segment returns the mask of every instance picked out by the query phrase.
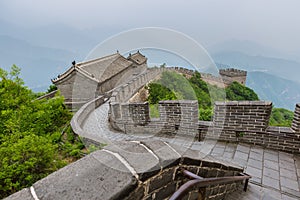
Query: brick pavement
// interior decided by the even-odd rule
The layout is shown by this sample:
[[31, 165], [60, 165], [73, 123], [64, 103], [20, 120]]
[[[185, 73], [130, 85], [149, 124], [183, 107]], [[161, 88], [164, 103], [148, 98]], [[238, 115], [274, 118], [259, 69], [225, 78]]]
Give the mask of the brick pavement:
[[107, 121], [108, 105], [106, 102], [105, 104], [96, 109], [85, 122], [83, 129], [97, 141], [108, 144], [112, 143], [116, 141], [132, 140], [159, 139], [167, 142], [171, 144], [175, 144], [203, 152], [205, 154], [218, 159], [222, 159], [239, 165], [245, 169], [245, 172], [253, 177], [250, 181], [249, 188], [247, 192], [238, 191], [230, 195], [225, 199], [249, 199], [253, 200], [260, 199], [292, 200], [296, 199], [300, 199], [300, 192], [299, 188], [300, 182], [300, 157], [296, 155], [291, 154], [278, 151], [274, 151], [256, 146], [244, 144], [218, 142], [214, 141], [195, 142], [184, 138], [173, 138], [159, 137], [140, 134], [141, 135], [132, 135], [119, 133], [110, 129]]

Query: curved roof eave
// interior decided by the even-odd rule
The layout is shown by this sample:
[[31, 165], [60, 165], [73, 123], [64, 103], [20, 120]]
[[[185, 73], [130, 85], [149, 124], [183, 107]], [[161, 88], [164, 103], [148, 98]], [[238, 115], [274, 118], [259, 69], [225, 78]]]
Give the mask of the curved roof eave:
[[100, 81], [98, 80], [91, 74], [87, 72], [82, 69], [81, 69], [76, 66], [73, 66], [69, 68], [66, 72], [61, 75], [58, 76], [58, 78], [54, 79], [51, 80], [53, 84], [61, 82], [71, 74], [75, 71], [81, 74], [91, 80], [96, 82], [97, 83]]

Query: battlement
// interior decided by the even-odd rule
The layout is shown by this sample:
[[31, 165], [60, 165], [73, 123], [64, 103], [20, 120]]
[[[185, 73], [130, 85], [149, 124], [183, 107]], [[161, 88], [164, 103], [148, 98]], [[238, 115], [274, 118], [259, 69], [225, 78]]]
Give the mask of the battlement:
[[297, 104], [292, 128], [286, 127], [269, 127], [269, 121], [272, 110], [272, 102], [264, 101], [242, 101], [220, 102], [215, 102], [213, 121], [207, 122], [198, 121], [198, 102], [189, 100], [173, 101], [160, 101], [158, 107], [160, 115], [159, 119], [150, 118], [149, 104], [147, 102], [143, 103], [126, 103], [112, 102], [110, 108], [110, 122], [113, 128], [126, 133], [135, 134], [143, 133], [152, 135], [155, 134], [180, 135], [184, 137], [192, 137], [200, 140], [204, 138], [209, 139], [234, 142], [242, 142], [261, 146], [276, 150], [286, 151], [292, 153], [300, 153], [300, 145], [299, 140], [300, 132], [300, 121], [299, 114], [300, 106]]
[[[201, 77], [203, 81], [212, 85], [215, 85], [222, 88], [229, 86], [230, 84], [234, 82], [238, 82], [244, 86], [246, 82], [247, 72], [242, 70], [231, 68], [227, 68], [229, 69], [220, 69], [219, 71], [219, 75], [221, 76], [215, 76], [211, 74], [205, 73], [201, 73]], [[183, 75], [188, 78], [192, 77], [195, 72], [194, 70], [184, 68], [180, 67], [169, 67], [165, 69], [172, 71], [175, 71]]]
[[243, 76], [247, 76], [247, 71], [237, 69], [233, 68], [229, 68], [227, 69], [221, 69], [220, 68], [219, 73], [221, 76], [236, 77]]
[[111, 103], [110, 110], [110, 120], [112, 127], [116, 129], [125, 133], [129, 133], [160, 134], [160, 133], [172, 135], [177, 134], [194, 137], [197, 133], [198, 119], [198, 105], [197, 101], [193, 100], [181, 100], [177, 101], [159, 101], [159, 107], [160, 119], [150, 119], [149, 106], [148, 102], [144, 103], [121, 103], [115, 102]]
[[292, 129], [297, 132], [300, 132], [300, 104], [297, 104], [295, 109], [293, 122], [292, 123]]

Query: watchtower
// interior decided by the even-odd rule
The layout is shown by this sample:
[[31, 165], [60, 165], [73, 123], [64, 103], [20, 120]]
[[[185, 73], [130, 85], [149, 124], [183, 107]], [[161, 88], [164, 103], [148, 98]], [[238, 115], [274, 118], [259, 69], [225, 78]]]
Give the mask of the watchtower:
[[241, 83], [239, 84], [245, 85], [246, 81], [247, 73], [247, 71], [231, 68], [227, 68], [229, 69], [220, 69], [219, 72], [220, 76], [227, 82], [231, 83], [235, 81]]

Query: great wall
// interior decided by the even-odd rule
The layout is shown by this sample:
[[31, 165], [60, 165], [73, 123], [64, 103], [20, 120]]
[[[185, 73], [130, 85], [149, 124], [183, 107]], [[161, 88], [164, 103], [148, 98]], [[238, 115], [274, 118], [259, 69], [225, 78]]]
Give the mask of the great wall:
[[[167, 199], [179, 189], [181, 185], [189, 180], [182, 169], [186, 169], [203, 178], [216, 178], [238, 176], [242, 176], [242, 171], [252, 177], [246, 192], [242, 191], [244, 181], [240, 180], [190, 188], [184, 199], [272, 199], [292, 200], [300, 198], [300, 156], [300, 104], [296, 105], [292, 127], [270, 127], [268, 123], [272, 109], [272, 103], [263, 101], [215, 102], [213, 120], [209, 122], [198, 121], [198, 102], [190, 100], [172, 101], [160, 101], [159, 106], [160, 117], [156, 119], [151, 118], [149, 114], [149, 106], [147, 102], [135, 103], [129, 101], [144, 85], [155, 79], [165, 70], [174, 70], [187, 76], [191, 74], [191, 70], [179, 68], [168, 69], [160, 68], [140, 68], [135, 64], [129, 63], [127, 67], [118, 70], [115, 75], [101, 81], [95, 81], [92, 85], [93, 92], [84, 91], [84, 99], [80, 96], [67, 98], [68, 102], [73, 101], [76, 108], [86, 101], [75, 114], [71, 122], [72, 130], [83, 139], [86, 145], [108, 144], [103, 149], [96, 151], [37, 182], [31, 188], [26, 188], [8, 197], [7, 199], [154, 199]], [[62, 82], [68, 83], [60, 88], [69, 88], [66, 92], [74, 92], [75, 87], [82, 88], [82, 79], [78, 79], [80, 84], [74, 84], [74, 76], [77, 72], [82, 77], [79, 67], [74, 66], [68, 73], [70, 78]], [[233, 79], [216, 77], [208, 75], [201, 75], [208, 82], [228, 86]], [[240, 83], [245, 84], [246, 72], [229, 69], [219, 73], [238, 77]], [[137, 54], [137, 60], [143, 58]], [[81, 93], [75, 90], [76, 95]], [[101, 92], [96, 88], [102, 88]]]

